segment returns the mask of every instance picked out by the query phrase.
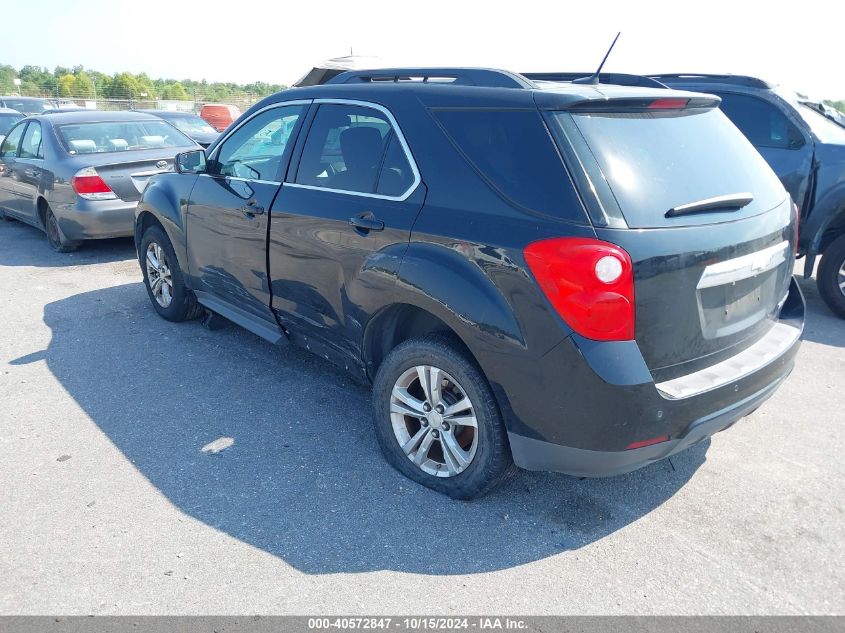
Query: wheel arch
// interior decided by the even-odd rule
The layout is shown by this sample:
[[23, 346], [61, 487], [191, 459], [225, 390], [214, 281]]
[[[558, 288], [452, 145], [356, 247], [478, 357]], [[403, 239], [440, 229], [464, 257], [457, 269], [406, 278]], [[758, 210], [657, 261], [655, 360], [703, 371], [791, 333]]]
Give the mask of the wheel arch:
[[171, 242], [179, 264], [183, 271], [187, 270], [187, 245], [184, 221], [184, 208], [187, 203], [187, 196], [180, 196], [177, 187], [172, 186], [167, 176], [180, 176], [176, 174], [166, 174], [152, 179], [138, 204], [135, 214], [134, 239], [138, 251], [145, 230], [153, 225], [160, 226]]
[[807, 234], [806, 243], [806, 257], [804, 275], [806, 279], [812, 276], [816, 258], [840, 235], [845, 234], [845, 183], [842, 184], [828, 191], [824, 196], [815, 206], [808, 220], [801, 229]]

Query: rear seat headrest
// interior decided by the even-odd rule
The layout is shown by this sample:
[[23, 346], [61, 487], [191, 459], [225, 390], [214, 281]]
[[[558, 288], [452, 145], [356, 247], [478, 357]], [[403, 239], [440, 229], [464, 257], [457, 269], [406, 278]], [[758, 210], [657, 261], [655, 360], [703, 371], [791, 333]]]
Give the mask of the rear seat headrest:
[[128, 142], [124, 139], [118, 138], [108, 140], [108, 145], [110, 149], [119, 150], [125, 150], [128, 146]]
[[73, 140], [69, 141], [70, 149], [78, 153], [91, 153], [96, 151], [96, 144], [94, 140], [88, 139], [81, 139], [77, 140]]

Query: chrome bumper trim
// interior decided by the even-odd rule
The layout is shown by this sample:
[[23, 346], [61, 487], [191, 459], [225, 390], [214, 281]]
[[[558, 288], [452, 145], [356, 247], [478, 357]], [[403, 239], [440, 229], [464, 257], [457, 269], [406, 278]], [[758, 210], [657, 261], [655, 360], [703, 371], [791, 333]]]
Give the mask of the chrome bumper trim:
[[696, 372], [656, 384], [657, 388], [664, 397], [671, 399], [682, 399], [692, 397], [723, 386], [752, 374], [765, 366], [789, 349], [801, 335], [801, 329], [785, 323], [776, 323], [764, 337], [745, 350], [721, 362]]

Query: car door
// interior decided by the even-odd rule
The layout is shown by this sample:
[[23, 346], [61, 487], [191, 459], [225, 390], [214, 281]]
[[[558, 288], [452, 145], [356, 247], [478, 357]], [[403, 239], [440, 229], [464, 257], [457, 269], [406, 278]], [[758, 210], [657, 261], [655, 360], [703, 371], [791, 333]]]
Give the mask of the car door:
[[290, 167], [286, 181], [272, 208], [268, 252], [274, 309], [294, 337], [299, 336], [309, 348], [316, 339], [318, 353], [336, 360], [356, 358], [362, 328], [366, 324], [372, 305], [380, 302], [392, 288], [399, 262], [409, 241], [410, 231], [425, 198], [425, 189], [406, 142], [391, 112], [379, 105], [339, 100], [316, 100], [307, 136], [298, 149], [298, 161]]
[[308, 104], [299, 103], [273, 106], [257, 113], [231, 132], [208, 159], [207, 173], [199, 175], [192, 191], [187, 211], [187, 224], [189, 267], [198, 297], [203, 304], [259, 334], [274, 338], [278, 333], [278, 327], [270, 308], [270, 291], [267, 277], [266, 254], [268, 211], [280, 187], [302, 114]]
[[39, 121], [33, 120], [28, 125], [23, 136], [17, 159], [13, 167], [14, 179], [17, 185], [18, 209], [21, 218], [30, 223], [38, 223], [36, 201], [44, 167], [44, 154], [42, 138], [42, 125]]
[[744, 134], [773, 169], [795, 202], [802, 206], [807, 194], [813, 159], [813, 139], [772, 103], [754, 96], [727, 92], [715, 93], [723, 99], [720, 108]]
[[16, 167], [18, 158], [18, 153], [28, 121], [24, 120], [16, 125], [8, 134], [0, 147], [0, 209], [9, 214], [20, 217], [20, 202], [19, 189], [17, 180], [18, 174]]

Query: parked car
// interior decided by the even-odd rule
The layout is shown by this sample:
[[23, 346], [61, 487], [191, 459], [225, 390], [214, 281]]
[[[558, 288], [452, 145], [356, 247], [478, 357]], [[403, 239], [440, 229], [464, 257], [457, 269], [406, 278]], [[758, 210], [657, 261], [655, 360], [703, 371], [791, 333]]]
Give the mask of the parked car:
[[845, 319], [845, 127], [835, 122], [835, 115], [820, 113], [818, 105], [809, 104], [797, 95], [758, 78], [732, 75], [716, 75], [674, 74], [653, 76], [659, 81], [673, 88], [707, 91], [722, 98], [721, 109], [746, 136], [773, 168], [800, 209], [800, 231], [799, 254], [805, 257], [804, 276], [809, 278], [813, 273], [817, 257], [822, 256], [817, 272], [817, 286], [828, 307]]
[[0, 216], [19, 220], [44, 230], [50, 245], [56, 251], [65, 252], [77, 248], [83, 240], [131, 235], [133, 230], [134, 207], [151, 175], [172, 169], [175, 155], [180, 151], [198, 148], [196, 144], [168, 123], [142, 113], [86, 111], [33, 116], [20, 121], [10, 131], [0, 146]]
[[15, 110], [8, 108], [0, 108], [0, 144], [10, 129], [19, 121], [24, 118], [23, 114]]
[[207, 147], [215, 140], [219, 137], [219, 133], [206, 121], [195, 114], [188, 112], [161, 110], [137, 110], [160, 118], [168, 122], [203, 147]]
[[487, 491], [518, 466], [591, 477], [624, 473], [674, 454], [729, 426], [764, 403], [791, 371], [803, 326], [804, 302], [792, 273], [797, 234], [793, 206], [781, 183], [759, 154], [718, 109], [717, 96], [638, 87], [535, 82], [504, 71], [451, 68], [346, 72], [321, 85], [286, 90], [257, 103], [209, 149], [177, 155], [176, 172], [153, 177], [136, 209], [135, 239], [146, 289], [155, 312], [172, 322], [219, 314], [274, 343], [302, 345], [373, 385], [375, 437], [389, 462], [409, 478], [454, 497], [468, 498]]
[[210, 124], [217, 132], [223, 132], [235, 120], [241, 115], [240, 110], [235, 106], [223, 104], [206, 104], [201, 108], [200, 117]]
[[0, 107], [9, 108], [16, 110], [26, 115], [41, 114], [44, 110], [57, 108], [57, 104], [52, 100], [41, 98], [13, 96], [0, 96]]

